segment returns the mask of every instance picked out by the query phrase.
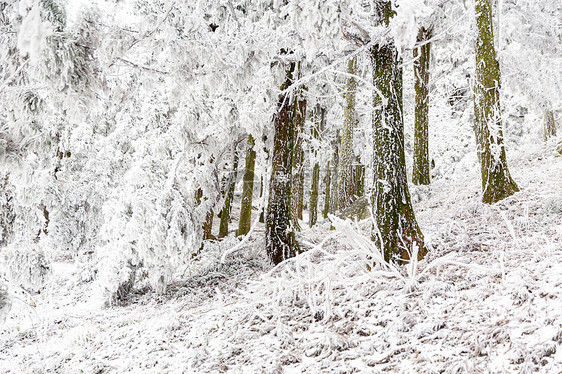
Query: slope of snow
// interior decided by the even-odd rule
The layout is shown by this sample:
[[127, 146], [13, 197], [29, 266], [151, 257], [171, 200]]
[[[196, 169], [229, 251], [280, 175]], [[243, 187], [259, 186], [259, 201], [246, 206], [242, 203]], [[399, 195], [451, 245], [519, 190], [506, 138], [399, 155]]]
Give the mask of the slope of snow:
[[125, 305], [98, 310], [88, 304], [91, 283], [80, 282], [79, 265], [63, 262], [54, 263], [52, 273], [55, 279], [41, 294], [33, 295], [11, 289], [14, 304], [0, 335], [0, 373], [92, 373], [117, 372], [208, 373], [360, 373], [557, 373], [562, 371], [562, 158], [556, 156], [555, 143], [527, 145], [511, 152], [510, 168], [522, 191], [491, 207], [480, 202], [477, 168], [454, 181], [437, 180], [429, 187], [412, 187], [418, 219], [432, 250], [425, 261], [396, 268], [380, 262], [368, 239], [370, 222], [336, 222], [337, 231], [330, 231], [327, 221], [301, 234], [301, 240], [310, 250], [272, 269], [263, 252], [263, 232], [258, 228], [252, 243], [220, 262], [221, 254], [237, 243], [233, 238], [211, 246], [187, 272], [185, 279], [169, 286], [166, 295], [158, 296], [145, 290], [136, 292]]

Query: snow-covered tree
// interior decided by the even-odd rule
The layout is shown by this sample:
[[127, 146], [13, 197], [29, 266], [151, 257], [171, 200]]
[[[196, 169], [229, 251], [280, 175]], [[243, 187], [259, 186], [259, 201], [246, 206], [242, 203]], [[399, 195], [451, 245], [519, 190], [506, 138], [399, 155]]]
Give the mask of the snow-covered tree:
[[475, 45], [476, 66], [475, 97], [474, 105], [475, 111], [475, 131], [478, 148], [478, 153], [481, 164], [483, 201], [487, 203], [494, 203], [511, 195], [520, 190], [509, 174], [503, 137], [501, 109], [500, 104], [500, 67], [496, 57], [494, 41], [492, 10], [492, 2], [488, 0], [476, 0], [475, 5], [478, 35]]
[[[404, 145], [403, 100], [403, 81], [401, 60], [395, 40], [388, 40], [371, 47], [373, 69], [373, 84], [375, 88], [373, 125], [375, 142], [373, 171], [374, 179], [373, 214], [376, 221], [373, 235], [378, 245], [382, 248], [387, 261], [396, 258], [406, 260], [414, 256], [422, 259], [426, 252], [423, 235], [416, 220], [410, 198], [406, 175]], [[376, 16], [380, 23], [388, 26], [395, 13], [391, 1], [379, 1], [376, 5]]]
[[429, 136], [429, 87], [431, 47], [432, 28], [428, 29], [421, 27], [418, 34], [417, 42], [419, 45], [414, 50], [414, 57], [416, 60], [414, 64], [415, 88], [416, 93], [415, 120], [414, 149], [413, 169], [412, 182], [415, 184], [420, 184], [425, 185], [430, 184], [430, 171], [429, 148], [428, 144]]

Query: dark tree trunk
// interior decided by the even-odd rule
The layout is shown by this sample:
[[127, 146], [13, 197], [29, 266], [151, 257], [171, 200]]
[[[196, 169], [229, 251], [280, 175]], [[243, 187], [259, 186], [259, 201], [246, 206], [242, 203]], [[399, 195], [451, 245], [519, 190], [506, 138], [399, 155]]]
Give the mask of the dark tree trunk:
[[[282, 93], [279, 98], [278, 109], [274, 119], [274, 146], [272, 154], [272, 171], [269, 188], [269, 196], [266, 217], [266, 250], [270, 259], [275, 265], [283, 261], [296, 255], [298, 246], [295, 238], [295, 234], [291, 227], [291, 186], [292, 164], [291, 155], [294, 144], [294, 98], [292, 94]], [[296, 65], [295, 63], [291, 63], [287, 71], [287, 77], [281, 88], [281, 92], [293, 84]]]
[[475, 130], [482, 175], [483, 202], [491, 204], [510, 196], [520, 189], [511, 177], [507, 165], [505, 148], [503, 142], [503, 138], [500, 99], [500, 68], [495, 54], [492, 18], [492, 9], [491, 0], [475, 0], [478, 35], [476, 43], [476, 79], [474, 91], [475, 95]]
[[237, 176], [238, 165], [239, 159], [237, 150], [234, 147], [233, 152], [234, 152], [233, 161], [233, 167], [226, 186], [226, 197], [225, 201], [224, 206], [220, 213], [220, 222], [218, 238], [222, 238], [227, 236], [229, 227], [230, 217], [231, 212], [232, 208], [232, 203], [234, 196], [235, 185]]
[[304, 161], [303, 138], [304, 125], [306, 118], [306, 99], [302, 96], [302, 92], [300, 92], [295, 102], [294, 123], [294, 144], [292, 158], [292, 190], [291, 194], [292, 198], [292, 223], [295, 230], [300, 231], [299, 219], [302, 219], [304, 182], [304, 170], [303, 165]]
[[[210, 211], [206, 214], [206, 218], [202, 228], [203, 228], [203, 240], [213, 239], [212, 232], [212, 226], [214, 215], [213, 210], [208, 210]], [[195, 197], [196, 205], [200, 205], [203, 199], [203, 190], [200, 188], [198, 188], [195, 193]], [[203, 244], [202, 242], [201, 249], [203, 248]]]
[[[260, 210], [260, 214], [259, 221], [261, 223], [265, 223], [265, 208], [263, 205]], [[263, 198], [263, 193], [264, 187], [263, 176], [261, 176], [260, 181], [260, 199]]]
[[[319, 164], [316, 160], [318, 150], [314, 149], [313, 154], [315, 162], [313, 167], [312, 174], [312, 179], [311, 194], [309, 204], [309, 226], [312, 227], [317, 223], [318, 213], [319, 180], [320, 178], [320, 169]], [[314, 111], [314, 118], [312, 130], [312, 137], [318, 141], [320, 137], [320, 131], [323, 127], [325, 116], [325, 109], [317, 106]]]
[[309, 212], [309, 226], [312, 227], [317, 223], [318, 211], [318, 204], [319, 186], [319, 182], [320, 168], [318, 163], [315, 163], [313, 168], [312, 175], [312, 180], [311, 195], [309, 205], [310, 205]]
[[416, 58], [414, 63], [415, 89], [416, 94], [415, 99], [415, 124], [414, 147], [413, 172], [412, 182], [417, 185], [426, 185], [430, 184], [430, 170], [428, 140], [429, 108], [429, 76], [431, 43], [426, 41], [431, 39], [433, 32], [422, 27], [419, 31], [417, 39], [418, 43], [428, 42], [420, 47], [414, 49], [414, 58]]
[[356, 164], [354, 168], [354, 176], [353, 181], [354, 189], [354, 193], [357, 198], [364, 196], [365, 176], [365, 165], [361, 164], [361, 160], [358, 155], [356, 158]]
[[[334, 147], [332, 166], [330, 173], [330, 179], [331, 183], [330, 192], [331, 192], [330, 197], [329, 214], [333, 214], [335, 215], [339, 208], [338, 193], [339, 169], [339, 146], [341, 143], [341, 139], [340, 132], [338, 129], [336, 132], [336, 137]], [[331, 225], [330, 230], [335, 230], [335, 226]]]
[[203, 240], [214, 239], [212, 235], [212, 229], [214, 216], [214, 212], [211, 210], [207, 213], [205, 222], [203, 228]]
[[331, 169], [330, 162], [328, 161], [326, 169], [326, 174], [324, 179], [325, 187], [325, 194], [323, 212], [323, 218], [327, 219], [330, 212], [331, 190]]
[[348, 73], [353, 76], [347, 78], [347, 87], [345, 95], [346, 104], [344, 110], [344, 123], [342, 129], [341, 143], [339, 153], [338, 178], [338, 209], [342, 210], [351, 205], [354, 199], [355, 192], [355, 188], [353, 180], [353, 138], [356, 119], [355, 110], [356, 93], [357, 83], [354, 77], [357, 70], [357, 58], [355, 57], [348, 62]]
[[248, 233], [251, 227], [251, 218], [252, 202], [254, 182], [255, 161], [256, 153], [254, 150], [254, 140], [251, 134], [248, 138], [246, 155], [244, 179], [243, 180], [243, 188], [239, 226], [237, 235], [244, 235]]
[[[373, 82], [375, 88], [373, 126], [375, 139], [374, 150], [374, 181], [373, 212], [376, 222], [373, 233], [374, 239], [383, 250], [386, 260], [408, 260], [416, 247], [418, 251], [418, 259], [422, 259], [426, 252], [423, 236], [416, 220], [411, 202], [407, 181], [405, 164], [403, 110], [402, 105], [403, 83], [401, 60], [394, 44], [390, 40], [387, 44], [375, 45], [371, 50], [373, 69]], [[384, 24], [388, 25], [393, 13], [390, 1], [382, 1], [378, 3], [379, 17]]]
[[546, 141], [550, 139], [551, 138], [556, 137], [556, 124], [553, 111], [549, 109], [544, 109], [543, 116], [544, 114], [544, 140]]

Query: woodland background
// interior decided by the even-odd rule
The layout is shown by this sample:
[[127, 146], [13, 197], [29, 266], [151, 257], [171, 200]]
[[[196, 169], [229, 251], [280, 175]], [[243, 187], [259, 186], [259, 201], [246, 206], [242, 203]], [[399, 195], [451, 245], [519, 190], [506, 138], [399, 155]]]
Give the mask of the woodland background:
[[[562, 252], [562, 173], [560, 127], [562, 116], [562, 5], [556, 0], [439, 1], [435, 0], [358, 1], [336, 0], [97, 1], [0, 0], [0, 271], [1, 369], [7, 372], [116, 372], [154, 370], [161, 372], [557, 372], [562, 370]], [[388, 45], [394, 48], [396, 78], [403, 79], [403, 108], [396, 124], [403, 126], [403, 172], [390, 180], [403, 178], [427, 253], [423, 260], [402, 249], [388, 252], [373, 233], [383, 216], [376, 208], [379, 153], [377, 111], [389, 104], [377, 85], [377, 52]], [[504, 142], [510, 173], [519, 188], [493, 204], [484, 203], [477, 120], [478, 80], [478, 5], [492, 8], [493, 42], [501, 78], [497, 85], [501, 106], [495, 119], [504, 133], [490, 136]], [[282, 148], [291, 152], [283, 202], [292, 202], [281, 233], [291, 233], [283, 245], [299, 244], [278, 262], [272, 254], [271, 205], [275, 166], [275, 139], [285, 103], [295, 109], [289, 122], [298, 135]], [[412, 183], [416, 167], [416, 63], [430, 41], [428, 97], [426, 169], [431, 183]], [[387, 24], [378, 12], [380, 5], [392, 10]], [[491, 147], [492, 157], [504, 149]]]

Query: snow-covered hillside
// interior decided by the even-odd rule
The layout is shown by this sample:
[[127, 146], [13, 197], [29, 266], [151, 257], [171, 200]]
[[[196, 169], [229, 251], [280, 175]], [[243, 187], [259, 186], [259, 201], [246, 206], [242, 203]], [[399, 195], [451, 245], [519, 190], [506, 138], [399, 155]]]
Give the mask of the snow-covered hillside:
[[[551, 0], [0, 0], [0, 374], [33, 373], [486, 373], [562, 373], [562, 1]], [[362, 219], [344, 219], [358, 212]]]
[[416, 208], [420, 223], [432, 248], [426, 260], [399, 268], [383, 265], [374, 255], [367, 233], [368, 222], [340, 222], [332, 232], [326, 222], [301, 234], [314, 248], [272, 269], [263, 250], [263, 241], [259, 226], [251, 242], [221, 261], [222, 254], [237, 243], [230, 240], [214, 245], [198, 263], [186, 271], [186, 278], [169, 286], [165, 296], [139, 290], [123, 305], [100, 310], [88, 305], [90, 284], [79, 282], [78, 265], [62, 261], [53, 264], [54, 282], [37, 296], [19, 292], [1, 332], [0, 371], [8, 373], [92, 373], [117, 372], [223, 373], [528, 373], [557, 373], [562, 371], [562, 161], [551, 142], [545, 146], [528, 144], [512, 152], [511, 167], [522, 191], [492, 207], [479, 201], [477, 170], [456, 181], [440, 181], [412, 192], [419, 199]]

